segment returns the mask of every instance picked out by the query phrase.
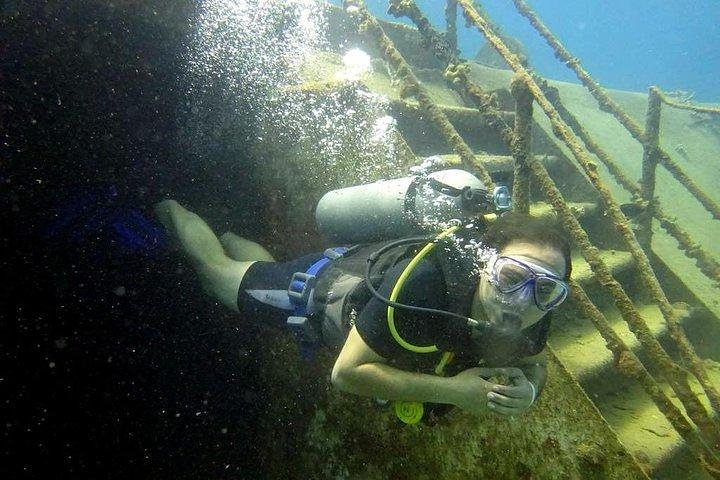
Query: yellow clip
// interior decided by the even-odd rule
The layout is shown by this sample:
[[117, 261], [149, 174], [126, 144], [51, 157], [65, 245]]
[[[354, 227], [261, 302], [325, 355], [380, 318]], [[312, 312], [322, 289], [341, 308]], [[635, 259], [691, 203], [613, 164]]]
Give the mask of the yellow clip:
[[394, 408], [396, 416], [404, 423], [410, 425], [418, 423], [422, 418], [424, 414], [424, 408], [423, 403], [411, 401], [394, 401]]

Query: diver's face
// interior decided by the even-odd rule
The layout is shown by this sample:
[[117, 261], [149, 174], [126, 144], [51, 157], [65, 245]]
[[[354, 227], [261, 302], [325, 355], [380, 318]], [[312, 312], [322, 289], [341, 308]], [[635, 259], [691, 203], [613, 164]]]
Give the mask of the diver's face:
[[[525, 328], [540, 320], [547, 312], [540, 309], [535, 302], [532, 282], [520, 289], [511, 293], [502, 293], [491, 283], [489, 272], [485, 271], [481, 276], [474, 302], [473, 309], [482, 308], [486, 315], [488, 321], [504, 329], [515, 330]], [[560, 251], [551, 247], [524, 241], [517, 241], [509, 244], [500, 252], [498, 256], [509, 257], [523, 263], [535, 265], [563, 279], [566, 272], [565, 261]]]

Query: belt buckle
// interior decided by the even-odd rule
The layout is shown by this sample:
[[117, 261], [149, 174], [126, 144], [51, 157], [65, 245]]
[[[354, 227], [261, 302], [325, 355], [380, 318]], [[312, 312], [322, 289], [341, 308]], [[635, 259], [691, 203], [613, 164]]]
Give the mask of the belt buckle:
[[[294, 272], [288, 287], [287, 293], [292, 303], [299, 304], [306, 304], [309, 298], [311, 290], [314, 288], [316, 279], [315, 275], [311, 275], [304, 272]], [[302, 285], [298, 290], [293, 288], [297, 285]]]
[[348, 249], [344, 247], [338, 247], [334, 248], [329, 248], [324, 251], [324, 256], [331, 260], [335, 260], [342, 257], [346, 252]]

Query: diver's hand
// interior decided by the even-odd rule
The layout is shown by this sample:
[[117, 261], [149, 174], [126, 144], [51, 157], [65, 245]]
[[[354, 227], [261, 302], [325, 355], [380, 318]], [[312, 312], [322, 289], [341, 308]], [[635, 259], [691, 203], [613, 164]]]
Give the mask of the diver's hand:
[[454, 397], [452, 403], [458, 407], [464, 410], [477, 415], [488, 411], [488, 395], [492, 390], [493, 384], [482, 378], [484, 369], [480, 368], [472, 368], [463, 371], [451, 378], [454, 383]]
[[509, 385], [491, 384], [491, 391], [487, 393], [488, 407], [490, 410], [504, 415], [513, 416], [522, 414], [530, 408], [534, 402], [536, 394], [536, 389], [532, 386], [521, 369], [513, 367], [507, 368], [498, 368], [480, 369], [487, 371], [480, 374], [488, 379], [491, 376], [504, 376], [509, 380]]

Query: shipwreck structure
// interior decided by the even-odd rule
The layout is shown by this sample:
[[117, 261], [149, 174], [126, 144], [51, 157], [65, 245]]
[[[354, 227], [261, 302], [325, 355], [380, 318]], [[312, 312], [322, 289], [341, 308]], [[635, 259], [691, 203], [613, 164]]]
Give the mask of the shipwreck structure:
[[[441, 155], [441, 168], [458, 164], [491, 185], [499, 181], [513, 184], [514, 208], [540, 215], [557, 215], [575, 243], [571, 301], [557, 312], [549, 340], [549, 382], [535, 409], [521, 418], [476, 418], [456, 410], [435, 425], [404, 426], [376, 404], [334, 391], [328, 383], [332, 359], [328, 354], [300, 366], [292, 339], [267, 336], [265, 367], [273, 397], [262, 420], [260, 441], [268, 455], [267, 472], [291, 472], [309, 478], [720, 478], [720, 302], [720, 250], [714, 240], [720, 232], [720, 199], [712, 179], [702, 173], [703, 152], [693, 145], [720, 145], [712, 132], [689, 128], [699, 119], [720, 114], [719, 109], [675, 101], [653, 86], [648, 95], [604, 90], [522, 0], [513, 2], [564, 63], [575, 72], [583, 86], [543, 80], [533, 73], [506, 45], [497, 25], [470, 0], [448, 0], [446, 31], [436, 31], [413, 0], [390, 0], [389, 13], [412, 20], [414, 27], [374, 19], [361, 0], [345, 0], [343, 7], [326, 6], [330, 33], [327, 50], [314, 54], [304, 67], [301, 83], [287, 86], [282, 101], [312, 106], [362, 103], [369, 96], [382, 97], [386, 114], [394, 119], [390, 162], [385, 152], [367, 174], [372, 157], [358, 155], [349, 132], [332, 164], [322, 167], [322, 159], [310, 158], [312, 134], [292, 146], [266, 146], [255, 154], [267, 162], [267, 181], [284, 194], [267, 214], [296, 238], [302, 231], [308, 240], [302, 248], [323, 246], [314, 232], [312, 207], [326, 190], [356, 183], [361, 169], [369, 179], [403, 175], [424, 156]], [[457, 57], [456, 22], [460, 18], [472, 25], [505, 60], [511, 70], [485, 67]], [[343, 74], [342, 52], [352, 45], [371, 55], [372, 70], [354, 77]], [[307, 164], [323, 168], [322, 176], [299, 173]], [[280, 247], [291, 254], [299, 245]], [[698, 162], [682, 161], [697, 154]], [[290, 170], [298, 175], [279, 175]]]

